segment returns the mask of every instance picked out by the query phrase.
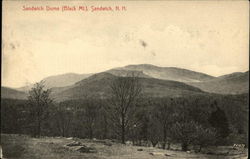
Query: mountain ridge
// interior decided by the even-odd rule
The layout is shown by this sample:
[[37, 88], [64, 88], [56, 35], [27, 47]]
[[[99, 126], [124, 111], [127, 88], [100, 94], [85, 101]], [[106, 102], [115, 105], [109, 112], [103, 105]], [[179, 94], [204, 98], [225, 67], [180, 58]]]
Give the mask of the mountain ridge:
[[[83, 98], [87, 96], [91, 96], [105, 98], [109, 96], [110, 92], [109, 86], [114, 80], [118, 78], [119, 77], [106, 72], [101, 72], [103, 73], [98, 73], [94, 75], [80, 81], [75, 84], [70, 88], [65, 90], [58, 93], [53, 94], [53, 97], [57, 100], [62, 100], [59, 98], [63, 98], [63, 100], [67, 100], [77, 98]], [[144, 95], [153, 96], [158, 96], [162, 97], [167, 96], [178, 96], [185, 95], [193, 93], [198, 93], [196, 94], [204, 93], [203, 91], [198, 88], [193, 87], [181, 82], [175, 81], [170, 81], [152, 78], [149, 78], [139, 77], [140, 82], [144, 91]]]
[[[249, 71], [243, 72], [236, 72], [216, 77], [212, 76], [202, 73], [180, 68], [174, 67], [162, 67], [156, 66], [149, 64], [141, 64], [139, 65], [127, 65], [123, 67], [118, 67], [114, 68], [98, 73], [87, 74], [83, 74], [69, 73], [51, 76], [44, 78], [43, 80], [47, 88], [51, 88], [53, 96], [59, 98], [59, 94], [66, 97], [71, 95], [62, 92], [75, 88], [76, 92], [72, 93], [73, 95], [78, 96], [77, 92], [84, 92], [80, 89], [84, 89], [82, 85], [87, 89], [95, 91], [100, 95], [104, 94], [105, 91], [102, 92], [98, 91], [98, 87], [102, 88], [104, 84], [105, 85], [109, 85], [107, 81], [112, 80], [117, 77], [137, 76], [143, 80], [147, 90], [150, 85], [152, 89], [151, 95], [154, 95], [153, 92], [157, 95], [162, 96], [160, 95], [166, 94], [170, 95], [170, 93], [164, 93], [163, 90], [171, 92], [176, 95], [176, 94], [180, 94], [180, 87], [187, 89], [187, 85], [193, 88], [199, 89], [203, 92], [222, 94], [235, 94], [248, 93]], [[16, 89], [11, 88], [7, 90], [8, 86], [2, 89], [2, 94], [5, 94], [0, 97], [6, 97], [10, 96], [10, 98], [19, 97], [23, 99], [24, 95], [20, 95], [23, 93], [27, 95], [28, 90], [33, 86], [31, 85], [24, 89], [23, 87]], [[178, 91], [168, 90], [173, 86], [164, 84], [164, 82], [169, 84], [176, 85], [178, 81]], [[163, 83], [164, 89], [159, 86]], [[102, 80], [105, 82], [100, 82]], [[168, 89], [164, 87], [169, 87]], [[149, 94], [151, 92], [146, 92]], [[157, 87], [158, 93], [156, 90]]]
[[[69, 73], [64, 73], [66, 74], [61, 74], [57, 75], [49, 76], [41, 80], [42, 81], [44, 82], [46, 88], [61, 87], [69, 86], [80, 80], [88, 77], [92, 75], [91, 73], [89, 74], [85, 74]], [[30, 85], [18, 88], [17, 90], [23, 91], [26, 92], [31, 88], [32, 88], [34, 84], [30, 84]]]
[[10, 99], [27, 99], [28, 94], [24, 92], [20, 91], [17, 90], [12, 88], [1, 86], [1, 99], [7, 98]]
[[168, 80], [172, 80], [182, 82], [198, 82], [203, 81], [210, 80], [217, 77], [215, 77], [204, 73], [193, 71], [186, 69], [175, 67], [161, 67], [149, 64], [141, 64], [137, 65], [128, 65], [123, 67], [119, 67], [115, 69], [134, 70], [139, 71], [143, 71], [143, 73], [151, 77], [161, 79]]
[[247, 72], [241, 72], [233, 73], [221, 76], [218, 77], [218, 78], [208, 81], [206, 81], [198, 83], [188, 83], [193, 86], [201, 89], [207, 92], [213, 93], [224, 94], [235, 94], [248, 93], [249, 91], [249, 71], [245, 71]]

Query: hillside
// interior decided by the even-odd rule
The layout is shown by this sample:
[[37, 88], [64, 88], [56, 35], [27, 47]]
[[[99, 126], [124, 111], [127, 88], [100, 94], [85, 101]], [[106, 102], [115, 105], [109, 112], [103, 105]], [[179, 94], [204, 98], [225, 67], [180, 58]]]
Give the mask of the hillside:
[[227, 74], [217, 77], [219, 79], [228, 79], [238, 77], [240, 77], [245, 76], [243, 75], [248, 73], [248, 71], [246, 72], [236, 72], [229, 74]]
[[189, 84], [193, 86], [197, 87], [205, 91], [213, 93], [226, 94], [235, 94], [248, 93], [249, 91], [249, 71], [242, 73], [234, 73], [226, 75], [221, 76], [209, 81], [188, 83]]
[[116, 69], [121, 70], [125, 70], [142, 71], [144, 74], [149, 76], [155, 78], [166, 80], [170, 80], [182, 82], [198, 82], [210, 80], [215, 78], [215, 77], [202, 73], [197, 72], [185, 69], [178, 68], [174, 67], [160, 67], [152, 65], [146, 64], [142, 64], [138, 65], [130, 65], [123, 67], [116, 68]]
[[[50, 88], [65, 87], [73, 85], [78, 82], [94, 74], [81, 74], [71, 73], [68, 73], [64, 74], [52, 76], [47, 77], [40, 81], [44, 81], [45, 87], [46, 88]], [[151, 78], [150, 76], [146, 75], [141, 71], [125, 70], [111, 69], [106, 71], [104, 71], [117, 76], [130, 76], [133, 74], [139, 77]], [[17, 90], [27, 92], [33, 87], [33, 84], [30, 84], [30, 85], [18, 88], [17, 89]], [[60, 90], [59, 88], [58, 90]]]
[[[44, 83], [46, 88], [60, 87], [64, 87], [72, 85], [77, 82], [88, 77], [92, 75], [93, 74], [82, 74], [70, 73], [66, 73], [68, 74], [63, 74], [59, 75], [51, 76], [48, 77], [43, 79]], [[31, 85], [19, 88], [18, 89], [18, 90], [27, 92], [29, 90], [33, 87], [33, 84]]]
[[[122, 77], [135, 75], [141, 78], [142, 83], [145, 88], [145, 94], [153, 96], [166, 96], [173, 95], [171, 96], [185, 95], [189, 90], [185, 90], [188, 88], [196, 89], [194, 87], [198, 88], [203, 91], [211, 93], [228, 94], [239, 94], [248, 92], [248, 80], [249, 72], [241, 73], [243, 72], [237, 72], [230, 74], [217, 77], [214, 77], [206, 74], [184, 69], [173, 67], [160, 67], [152, 65], [146, 64], [141, 64], [137, 65], [130, 65], [122, 67], [116, 68], [111, 69], [101, 73], [93, 74], [82, 74], [70, 73], [52, 76], [43, 79], [46, 88], [52, 88], [52, 95], [57, 99], [63, 99], [82, 98], [83, 94], [88, 94], [92, 96], [94, 95], [99, 96], [105, 96], [108, 92], [108, 84], [118, 76]], [[19, 91], [27, 93], [34, 85], [30, 85], [16, 89]], [[7, 96], [5, 92], [5, 98]], [[15, 94], [14, 92], [9, 94]], [[12, 92], [15, 90], [13, 88]]]
[[27, 99], [27, 93], [20, 91], [10, 88], [6, 87], [1, 87], [1, 98], [6, 99], [4, 98], [13, 99]]
[[[152, 65], [146, 64], [142, 64], [138, 65], [129, 65], [124, 67], [109, 69], [111, 70], [103, 71], [109, 73], [116, 76], [128, 76], [135, 75], [139, 77], [148, 78], [154, 78], [166, 80], [170, 80], [182, 82], [197, 82], [210, 80], [216, 77], [210, 76], [206, 74], [184, 69], [172, 67], [160, 67]], [[69, 73], [65, 73], [67, 74], [56, 75], [47, 77], [42, 80], [45, 84], [46, 88], [60, 87], [64, 87], [72, 85], [75, 83], [80, 81], [94, 74], [83, 74]], [[27, 92], [33, 87], [33, 84], [30, 84], [30, 85], [18, 88], [17, 90]]]
[[[84, 98], [85, 96], [89, 96], [104, 97], [102, 98], [108, 97], [108, 96], [110, 92], [110, 88], [109, 85], [118, 77], [108, 73], [104, 72], [102, 73], [98, 73], [78, 82], [74, 85], [67, 88], [68, 89], [62, 88], [58, 88], [54, 91], [53, 96], [56, 100], [60, 101], [64, 100]], [[151, 78], [140, 78], [140, 84], [141, 82], [143, 88], [143, 92], [145, 95], [149, 95], [154, 97], [173, 96], [180, 96], [193, 94], [197, 94], [204, 93], [199, 89], [180, 82], [164, 80], [157, 79]], [[60, 89], [61, 91], [57, 90]]]

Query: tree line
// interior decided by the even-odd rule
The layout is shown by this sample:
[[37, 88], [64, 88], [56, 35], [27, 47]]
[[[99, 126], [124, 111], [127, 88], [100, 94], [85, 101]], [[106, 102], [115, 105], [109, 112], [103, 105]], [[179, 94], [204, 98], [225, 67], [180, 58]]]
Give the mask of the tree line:
[[248, 102], [247, 95], [229, 96], [215, 95], [180, 97], [168, 97], [156, 98], [146, 97], [143, 93], [143, 89], [140, 83], [140, 79], [134, 76], [129, 77], [120, 77], [110, 84], [110, 98], [102, 99], [85, 95], [84, 99], [63, 101], [58, 103], [52, 100], [50, 90], [45, 88], [43, 83], [37, 83], [29, 92], [28, 100], [21, 100], [1, 99], [1, 133], [14, 133], [31, 135], [35, 137], [46, 136], [54, 136], [107, 139], [116, 139], [125, 144], [126, 141], [132, 141], [134, 145], [143, 145], [146, 143], [153, 146], [159, 145], [164, 149], [170, 149], [172, 144], [177, 143], [181, 144], [182, 150], [187, 150], [189, 146], [197, 145], [199, 151], [204, 147], [211, 145], [222, 145], [236, 143], [238, 142], [247, 144]]

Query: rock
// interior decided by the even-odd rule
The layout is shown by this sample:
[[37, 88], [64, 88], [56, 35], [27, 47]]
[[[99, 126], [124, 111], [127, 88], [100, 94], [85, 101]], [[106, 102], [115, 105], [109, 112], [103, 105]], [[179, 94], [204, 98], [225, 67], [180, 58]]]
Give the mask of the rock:
[[128, 145], [133, 145], [133, 142], [131, 141], [126, 141], [125, 144]]
[[149, 153], [151, 155], [155, 155], [153, 153]]
[[221, 152], [223, 153], [219, 153], [216, 155], [221, 155], [226, 156], [230, 153], [228, 152]]
[[191, 151], [185, 151], [190, 154], [191, 153], [195, 153], [195, 151], [193, 150], [189, 150]]
[[73, 138], [73, 137], [69, 137], [65, 139], [72, 140]]
[[216, 154], [212, 152], [207, 152], [206, 154], [212, 155]]
[[181, 151], [180, 150], [176, 148], [173, 148], [169, 150], [177, 151]]
[[108, 146], [112, 146], [112, 144], [108, 142], [105, 142], [104, 145]]
[[172, 155], [165, 154], [165, 156], [170, 156]]
[[108, 146], [112, 146], [112, 144], [110, 140], [93, 140], [93, 142], [98, 143], [104, 144], [104, 145]]
[[67, 146], [84, 146], [79, 142], [75, 141], [73, 142], [66, 145]]
[[97, 153], [97, 150], [94, 148], [85, 146], [82, 146], [76, 150], [82, 153]]
[[137, 151], [143, 151], [143, 149], [139, 148], [141, 149], [137, 149]]
[[159, 155], [164, 156], [165, 154], [161, 152], [152, 152], [148, 154], [155, 156], [153, 155]]

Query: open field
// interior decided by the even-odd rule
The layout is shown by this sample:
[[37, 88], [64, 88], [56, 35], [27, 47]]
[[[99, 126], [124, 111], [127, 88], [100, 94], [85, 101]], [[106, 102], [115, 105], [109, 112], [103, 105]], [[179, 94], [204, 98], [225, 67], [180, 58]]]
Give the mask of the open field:
[[[108, 140], [92, 140], [72, 138], [54, 137], [33, 138], [23, 135], [19, 135], [1, 134], [1, 143], [3, 150], [3, 158], [13, 159], [17, 158], [22, 159], [41, 159], [39, 158], [48, 159], [151, 159], [149, 158], [158, 159], [184, 159], [189, 158], [212, 159], [236, 159], [240, 158], [245, 159], [247, 158], [247, 150], [237, 153], [239, 154], [232, 153], [216, 155], [201, 154], [195, 153], [190, 153], [179, 151], [162, 150], [157, 148], [136, 146], [130, 146], [112, 142]], [[82, 153], [76, 150], [82, 146], [74, 146], [70, 147], [65, 145], [77, 141], [88, 147], [94, 148], [97, 152], [89, 153]], [[138, 151], [138, 149], [142, 149], [142, 151]]]

